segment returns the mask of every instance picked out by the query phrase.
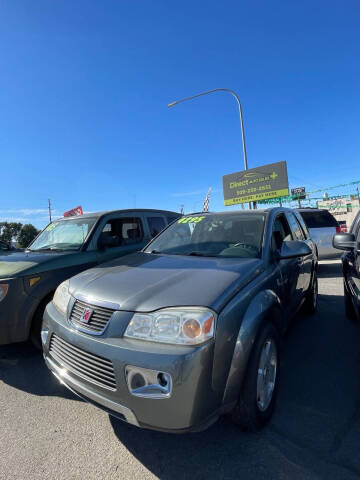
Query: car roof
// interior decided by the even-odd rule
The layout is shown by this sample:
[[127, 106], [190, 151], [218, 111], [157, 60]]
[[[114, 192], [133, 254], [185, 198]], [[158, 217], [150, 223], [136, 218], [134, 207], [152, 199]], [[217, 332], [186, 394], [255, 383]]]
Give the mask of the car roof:
[[296, 210], [300, 212], [328, 212], [328, 210], [326, 209], [322, 209], [309, 207], [307, 208], [297, 208]]
[[[237, 214], [241, 215], [246, 214], [267, 214], [271, 212], [281, 212], [298, 210], [299, 211], [303, 210], [307, 211], [311, 209], [295, 209], [284, 207], [270, 207], [272, 208], [249, 210], [250, 209], [238, 210], [230, 210], [218, 212], [191, 212], [184, 214], [185, 216], [196, 215], [230, 215]], [[99, 218], [103, 216], [111, 214], [136, 213], [157, 213], [161, 214], [181, 216], [179, 212], [165, 210], [153, 209], [122, 209], [118, 210], [114, 210], [97, 212], [89, 212], [80, 216], [83, 218]], [[77, 216], [71, 216], [67, 217], [61, 217], [55, 221], [68, 221], [72, 219], [77, 218]], [[317, 210], [316, 208], [311, 210]]]
[[[89, 212], [79, 216], [83, 218], [99, 218], [103, 216], [111, 214], [136, 213], [154, 213], [167, 214], [179, 216], [182, 215], [178, 212], [170, 211], [166, 210], [150, 209], [118, 209], [120, 210], [115, 210], [96, 212]], [[79, 217], [77, 216], [70, 216], [68, 217], [61, 217], [55, 221], [67, 221]]]
[[238, 215], [247, 214], [253, 214], [260, 213], [267, 214], [271, 212], [277, 212], [294, 211], [294, 209], [285, 207], [270, 207], [272, 208], [262, 209], [256, 209], [248, 210], [250, 209], [234, 210], [230, 210], [218, 212], [193, 212], [185, 214], [184, 213], [185, 216], [196, 215], [227, 215], [240, 214]]

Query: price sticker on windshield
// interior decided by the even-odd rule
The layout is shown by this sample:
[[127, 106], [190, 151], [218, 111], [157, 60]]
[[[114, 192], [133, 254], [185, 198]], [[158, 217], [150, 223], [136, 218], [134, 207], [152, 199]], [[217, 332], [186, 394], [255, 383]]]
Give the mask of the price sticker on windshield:
[[188, 217], [183, 217], [179, 219], [177, 223], [198, 223], [202, 221], [202, 220], [206, 218], [205, 216], [186, 216]]
[[53, 223], [49, 224], [46, 228], [45, 231], [49, 232], [51, 231], [56, 227], [57, 223]]

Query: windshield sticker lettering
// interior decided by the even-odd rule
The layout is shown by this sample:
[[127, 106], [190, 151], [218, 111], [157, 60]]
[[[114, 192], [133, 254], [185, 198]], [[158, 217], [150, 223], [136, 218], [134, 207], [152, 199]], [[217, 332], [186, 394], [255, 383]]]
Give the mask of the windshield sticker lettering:
[[52, 223], [50, 224], [46, 227], [45, 231], [49, 232], [53, 230], [57, 224], [56, 223]]
[[183, 217], [179, 219], [177, 223], [198, 223], [205, 219], [205, 216], [196, 217], [192, 216], [187, 216], [189, 217]]

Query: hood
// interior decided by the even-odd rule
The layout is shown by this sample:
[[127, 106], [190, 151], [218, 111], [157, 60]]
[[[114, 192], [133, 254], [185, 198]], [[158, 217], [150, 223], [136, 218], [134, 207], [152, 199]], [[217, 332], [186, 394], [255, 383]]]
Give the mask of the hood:
[[63, 264], [64, 256], [75, 256], [73, 255], [79, 252], [29, 252], [14, 252], [8, 251], [10, 252], [3, 252], [0, 256], [0, 278], [3, 278], [21, 275], [34, 274], [49, 270], [51, 268], [56, 268], [62, 264]]
[[91, 298], [118, 304], [120, 310], [149, 312], [160, 308], [174, 306], [207, 306], [219, 311], [232, 296], [262, 271], [262, 261], [258, 259], [242, 259], [193, 257], [158, 255], [139, 252], [84, 272], [72, 278], [70, 282], [70, 291], [73, 296], [81, 295], [87, 297], [91, 304]]

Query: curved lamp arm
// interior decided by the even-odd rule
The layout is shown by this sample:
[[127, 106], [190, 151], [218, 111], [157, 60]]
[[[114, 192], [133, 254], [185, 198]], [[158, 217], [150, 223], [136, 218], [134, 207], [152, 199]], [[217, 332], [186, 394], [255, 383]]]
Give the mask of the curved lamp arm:
[[170, 108], [180, 103], [194, 99], [198, 97], [217, 92], [228, 92], [236, 99], [238, 106], [240, 118], [242, 141], [244, 161], [244, 166], [246, 171], [248, 169], [247, 158], [246, 146], [245, 141], [245, 135], [244, 131], [243, 118], [242, 109], [239, 97], [233, 90], [224, 88], [218, 88], [211, 90], [207, 91], [188, 97], [169, 103], [168, 106]]

